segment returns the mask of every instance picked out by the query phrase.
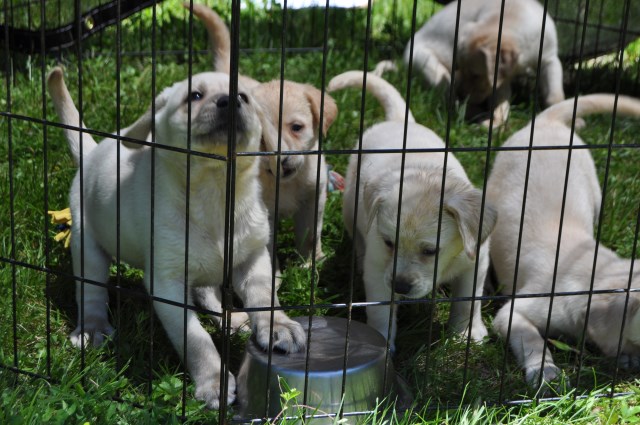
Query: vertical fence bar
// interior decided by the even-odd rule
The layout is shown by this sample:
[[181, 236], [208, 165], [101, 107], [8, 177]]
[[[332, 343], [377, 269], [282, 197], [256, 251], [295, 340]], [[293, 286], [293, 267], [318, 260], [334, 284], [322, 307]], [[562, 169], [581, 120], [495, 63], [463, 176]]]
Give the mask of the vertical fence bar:
[[[184, 254], [183, 299], [183, 360], [182, 394], [181, 405], [181, 417], [186, 419], [187, 379], [188, 339], [187, 328], [189, 289], [189, 253], [190, 231], [189, 219], [190, 215], [191, 168], [192, 154], [192, 133], [191, 125], [193, 113], [192, 108], [192, 101], [187, 101], [187, 137], [186, 170], [185, 209], [185, 234], [184, 238], [185, 250]], [[188, 74], [187, 93], [191, 93], [192, 89], [193, 65], [193, 15], [191, 11], [193, 8], [193, 0], [189, 0], [189, 12], [187, 17], [186, 26], [188, 53], [187, 65], [188, 67]]]
[[[11, 262], [12, 310], [13, 365], [16, 370], [19, 368], [18, 353], [18, 345], [17, 300], [17, 284], [15, 226], [14, 183], [13, 144], [12, 133], [12, 117], [8, 114], [7, 119], [8, 178], [9, 186], [9, 212], [10, 234], [10, 253], [9, 257]], [[9, 114], [12, 112], [11, 82], [12, 73], [10, 56], [9, 33], [9, 26], [5, 24], [5, 69], [6, 107]], [[4, 0], [4, 11], [5, 17], [9, 17], [9, 0]]]
[[156, 136], [155, 127], [156, 121], [155, 117], [156, 107], [155, 102], [157, 78], [156, 80], [157, 62], [156, 52], [157, 20], [157, 4], [153, 4], [152, 9], [151, 48], [151, 107], [151, 129], [150, 168], [150, 218], [149, 222], [150, 228], [149, 251], [149, 266], [147, 271], [149, 284], [149, 293], [150, 299], [148, 305], [149, 323], [150, 324], [148, 382], [147, 395], [151, 401], [149, 409], [153, 409], [153, 374], [154, 352], [154, 331], [155, 325], [154, 304], [153, 300], [155, 291], [154, 282], [155, 253], [154, 249], [155, 243], [155, 191], [156, 187], [155, 183], [156, 171]]
[[240, 0], [232, 0], [230, 69], [229, 90], [229, 129], [227, 147], [226, 172], [224, 248], [222, 292], [222, 303], [221, 332], [223, 336], [222, 347], [220, 384], [221, 388], [221, 394], [219, 414], [219, 423], [226, 423], [227, 411], [227, 400], [229, 387], [228, 372], [231, 321], [233, 286], [234, 246], [234, 230], [236, 170], [237, 153], [236, 148], [238, 115], [237, 114], [239, 66], [240, 4]]
[[79, 292], [76, 288], [76, 301], [78, 305], [78, 322], [80, 329], [81, 356], [80, 367], [83, 373], [82, 383], [85, 383], [84, 372], [86, 368], [86, 346], [88, 342], [85, 336], [85, 324], [84, 320], [85, 304], [85, 266], [85, 262], [84, 207], [84, 153], [83, 144], [84, 133], [82, 127], [84, 113], [83, 94], [83, 70], [82, 47], [81, 3], [81, 0], [74, 0], [74, 18], [76, 25], [76, 32], [77, 42], [75, 51], [78, 63], [78, 103], [79, 121], [77, 125], [79, 128], [79, 149], [78, 172], [79, 187], [80, 227], [80, 281], [76, 280], [76, 285], [79, 285]]
[[[45, 122], [42, 127], [43, 131], [43, 206], [44, 227], [43, 229], [45, 260], [44, 258], [45, 278], [45, 297], [46, 321], [45, 325], [46, 333], [46, 375], [50, 380], [51, 376], [51, 301], [50, 297], [51, 291], [51, 273], [48, 271], [51, 263], [50, 257], [51, 243], [49, 236], [50, 227], [48, 217], [49, 204], [48, 155], [48, 127]], [[45, 25], [40, 25], [40, 61], [42, 104], [42, 113], [43, 121], [47, 120], [46, 107], [46, 92], [45, 88], [46, 84], [45, 39]], [[40, 0], [40, 22], [45, 23], [45, 0]]]

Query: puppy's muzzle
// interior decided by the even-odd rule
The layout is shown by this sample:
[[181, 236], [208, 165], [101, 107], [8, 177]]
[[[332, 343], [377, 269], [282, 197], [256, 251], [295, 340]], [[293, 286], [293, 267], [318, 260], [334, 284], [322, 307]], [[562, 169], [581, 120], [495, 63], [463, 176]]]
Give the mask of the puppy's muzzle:
[[407, 278], [403, 276], [396, 276], [393, 282], [393, 288], [395, 293], [402, 295], [406, 295], [410, 293], [413, 287], [411, 281]]
[[[221, 95], [216, 101], [216, 106], [221, 109], [229, 108], [231, 101], [229, 95]], [[248, 105], [249, 101], [247, 95], [244, 93], [239, 93], [236, 104], [237, 109], [240, 109], [243, 103]]]
[[[217, 130], [227, 130], [231, 115], [231, 99], [229, 95], [224, 94], [215, 99], [216, 118], [215, 121], [219, 123]], [[241, 132], [246, 130], [246, 121], [243, 113], [249, 103], [247, 95], [243, 93], [239, 93], [235, 104], [237, 112], [236, 115], [236, 129]]]
[[282, 177], [284, 178], [288, 178], [292, 176], [297, 172], [297, 168], [294, 163], [294, 162], [291, 158], [291, 156], [285, 156], [281, 161], [282, 173]]

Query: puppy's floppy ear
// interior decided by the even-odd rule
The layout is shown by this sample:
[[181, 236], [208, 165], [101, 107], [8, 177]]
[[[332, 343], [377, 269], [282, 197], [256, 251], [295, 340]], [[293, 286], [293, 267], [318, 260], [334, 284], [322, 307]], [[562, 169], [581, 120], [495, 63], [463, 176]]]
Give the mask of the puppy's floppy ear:
[[[150, 107], [139, 119], [130, 126], [126, 128], [121, 132], [121, 136], [142, 140], [146, 140], [150, 133], [153, 121], [152, 114], [152, 108]], [[162, 91], [155, 99], [155, 113], [157, 114], [166, 106], [169, 97], [168, 92], [169, 88]], [[126, 141], [122, 141], [123, 145], [132, 149], [137, 149], [143, 146], [142, 144]]]
[[476, 252], [476, 247], [478, 243], [482, 244], [494, 229], [497, 218], [497, 212], [489, 203], [485, 202], [482, 229], [479, 242], [478, 239], [481, 207], [482, 201], [482, 192], [475, 188], [466, 188], [447, 197], [444, 203], [444, 207], [447, 212], [453, 216], [457, 223], [462, 240], [465, 252], [471, 260], [475, 260]]
[[[313, 86], [304, 85], [305, 95], [309, 101], [314, 119], [314, 133], [317, 128], [320, 120], [320, 105], [322, 97], [322, 92]], [[338, 111], [337, 106], [333, 98], [329, 94], [325, 92], [324, 99], [322, 132], [325, 136], [329, 128], [336, 118]]]
[[384, 190], [375, 181], [365, 183], [361, 190], [363, 191], [363, 197], [362, 197], [364, 205], [360, 207], [365, 207], [368, 215], [367, 232], [369, 231], [374, 221], [378, 214], [378, 212], [384, 198], [383, 195]]
[[259, 102], [254, 102], [254, 107], [256, 108], [262, 129], [262, 133], [260, 145], [260, 151], [267, 152], [272, 152], [277, 151], [278, 145], [278, 130], [264, 109]]
[[[499, 81], [505, 80], [510, 78], [516, 65], [518, 58], [518, 51], [513, 44], [506, 40], [502, 40], [500, 52], [498, 74]], [[494, 62], [489, 69], [493, 69], [495, 62]], [[490, 60], [495, 61], [495, 56]]]

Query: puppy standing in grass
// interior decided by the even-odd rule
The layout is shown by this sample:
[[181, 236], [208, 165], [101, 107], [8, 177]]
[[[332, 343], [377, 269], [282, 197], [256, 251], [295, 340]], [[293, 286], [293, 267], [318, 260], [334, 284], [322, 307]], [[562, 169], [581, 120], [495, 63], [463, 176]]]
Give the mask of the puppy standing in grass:
[[[309, 258], [314, 251], [316, 260], [323, 257], [321, 242], [324, 209], [326, 201], [327, 171], [324, 157], [319, 151], [320, 130], [324, 136], [336, 117], [338, 111], [334, 100], [313, 86], [286, 80], [282, 82], [282, 109], [280, 113], [280, 80], [262, 83], [245, 76], [239, 76], [239, 81], [248, 83], [252, 94], [263, 107], [271, 124], [263, 126], [263, 150], [269, 152], [281, 152], [280, 156], [264, 156], [261, 165], [260, 179], [263, 189], [263, 199], [269, 210], [272, 229], [276, 226], [280, 218], [293, 217], [297, 250], [303, 257]], [[229, 31], [224, 22], [213, 10], [203, 4], [193, 4], [193, 14], [201, 20], [207, 29], [214, 56], [214, 69], [229, 74], [231, 45]], [[276, 190], [279, 185], [278, 216], [276, 218]], [[278, 131], [281, 127], [280, 147]], [[268, 247], [273, 250], [273, 240]]]
[[[144, 285], [150, 290], [149, 276], [153, 274], [153, 296], [179, 305], [154, 300], [154, 307], [174, 347], [185, 363], [196, 386], [195, 395], [211, 408], [219, 407], [221, 359], [210, 337], [193, 310], [186, 311], [186, 336], [183, 303], [186, 284], [188, 288], [188, 303], [193, 305], [193, 299], [209, 310], [220, 311], [220, 288], [223, 276], [227, 162], [221, 160], [192, 155], [190, 159], [190, 180], [187, 184], [187, 154], [163, 149], [160, 144], [183, 149], [188, 147], [188, 134], [190, 128], [191, 148], [200, 152], [225, 156], [227, 152], [230, 100], [228, 95], [229, 77], [221, 73], [205, 73], [192, 76], [190, 93], [187, 80], [177, 83], [163, 91], [156, 100], [156, 140], [159, 146], [155, 151], [155, 182], [151, 186], [152, 148], [141, 146], [136, 148], [118, 147], [118, 140], [107, 138], [97, 145], [89, 133], [82, 134], [82, 156], [80, 156], [80, 135], [78, 131], [65, 130], [75, 162], [84, 168], [74, 179], [70, 195], [73, 224], [71, 244], [74, 274], [95, 282], [107, 282], [109, 264], [118, 247], [121, 260], [144, 270]], [[234, 213], [233, 266], [233, 287], [246, 307], [269, 307], [271, 303], [271, 262], [266, 246], [268, 238], [268, 214], [261, 200], [258, 179], [258, 160], [252, 156], [242, 156], [237, 159]], [[106, 288], [92, 284], [79, 282], [76, 289], [80, 325], [70, 334], [73, 344], [80, 347], [91, 341], [98, 346], [113, 330], [108, 320]], [[237, 151], [258, 151], [261, 132], [260, 111], [255, 100], [241, 88], [237, 104]], [[48, 77], [48, 88], [58, 114], [65, 125], [79, 126], [79, 115], [65, 85], [61, 68], [55, 68]], [[281, 311], [275, 310], [273, 327], [273, 346], [285, 351], [296, 352], [305, 345], [305, 335], [300, 325], [290, 319]], [[248, 313], [258, 342], [264, 348], [269, 347], [271, 311]], [[147, 137], [151, 130], [151, 114], [147, 113], [131, 127], [122, 131], [124, 136]], [[228, 403], [235, 399], [235, 380], [229, 373]], [[185, 231], [189, 232], [187, 268], [189, 281], [185, 282]], [[189, 197], [189, 216], [185, 215], [187, 193]], [[118, 206], [121, 219], [119, 230], [116, 223]], [[151, 213], [152, 186], [155, 209]], [[149, 225], [153, 213], [154, 228]], [[118, 187], [120, 202], [117, 206]]]
[[[574, 98], [548, 108], [536, 117], [533, 146], [554, 146], [560, 149], [532, 151], [528, 181], [515, 293], [519, 295], [550, 293], [552, 288], [565, 179], [571, 136], [570, 124], [573, 116]], [[587, 149], [572, 149], [554, 293], [586, 291], [590, 288], [596, 244], [593, 235], [593, 227], [599, 214], [601, 192], [594, 163]], [[491, 241], [491, 256], [503, 294], [511, 294], [513, 290], [528, 155], [528, 151], [502, 151], [497, 155], [487, 186], [487, 197], [498, 209], [498, 219]], [[551, 381], [561, 373], [546, 346], [544, 334], [549, 313], [550, 297], [516, 298], [499, 309], [493, 325], [503, 338], [509, 337], [509, 343], [520, 365], [524, 368], [527, 382], [536, 387], [541, 380]], [[585, 337], [599, 347], [606, 356], [616, 356], [620, 337], [623, 365], [638, 365], [640, 352], [640, 293], [630, 292], [626, 322], [620, 335], [627, 293], [593, 294]], [[571, 295], [554, 297], [548, 337], [580, 337], [585, 327], [588, 295]], [[621, 258], [605, 247], [599, 244], [594, 278], [594, 290], [624, 289], [628, 287], [631, 260]], [[589, 95], [578, 98], [576, 117], [597, 113], [612, 113], [615, 99], [614, 95]], [[640, 116], [640, 101], [620, 96], [617, 105], [617, 114]], [[530, 142], [531, 124], [507, 139], [504, 147], [528, 147]], [[636, 269], [631, 284], [632, 289], [640, 287], [640, 275]], [[573, 146], [583, 146], [582, 140], [574, 133]]]
[[[400, 222], [397, 228], [402, 154], [398, 153], [368, 153], [367, 151], [381, 149], [403, 149], [405, 102], [394, 88], [384, 80], [369, 73], [367, 77], [367, 89], [384, 105], [387, 120], [370, 128], [363, 134], [359, 194], [356, 200], [356, 179], [358, 156], [352, 154], [348, 168], [344, 195], [343, 212], [345, 227], [354, 240], [358, 255], [364, 254], [363, 267], [367, 302], [389, 301], [393, 291], [400, 296], [411, 298], [425, 297], [436, 287], [445, 282], [451, 283], [452, 297], [481, 296], [489, 262], [488, 239], [496, 219], [495, 210], [489, 205], [485, 205], [482, 229], [480, 225], [482, 192], [472, 186], [463, 168], [452, 154], [448, 155], [445, 187], [442, 195], [444, 152], [407, 152], [405, 159]], [[481, 341], [488, 333], [482, 321], [480, 301], [452, 302], [449, 321], [450, 330], [465, 335], [469, 330], [473, 341]], [[414, 122], [413, 116], [409, 115], [406, 142], [406, 149], [444, 149], [444, 144], [438, 136], [430, 130]], [[390, 305], [367, 307], [368, 324], [387, 337], [393, 348], [396, 334], [396, 312], [394, 307], [389, 334]], [[329, 84], [329, 92], [349, 87], [363, 87], [363, 72], [351, 71], [334, 77]], [[443, 196], [443, 206], [439, 245], [437, 241], [441, 196]], [[357, 228], [353, 229], [356, 201], [358, 206]], [[479, 268], [474, 291], [474, 273], [476, 260]], [[395, 277], [393, 273], [396, 254]]]
[[[413, 67], [423, 73], [428, 83], [433, 86], [443, 85], [448, 87], [451, 82], [451, 74], [455, 71], [455, 82], [459, 96], [463, 99], [468, 98], [467, 115], [471, 118], [482, 109], [482, 105], [490, 98], [493, 88], [502, 0], [461, 0], [457, 55], [457, 70], [452, 69], [458, 2], [452, 2], [437, 13], [414, 35]], [[505, 0], [494, 106], [494, 125], [500, 125], [507, 119], [511, 94], [510, 83], [514, 77], [536, 72], [538, 62], [544, 10], [536, 0]], [[547, 14], [546, 18], [539, 79], [544, 101], [548, 106], [564, 99], [562, 67], [557, 55], [557, 35], [553, 20]], [[404, 59], [408, 65], [410, 57], [410, 41], [405, 48]], [[482, 124], [489, 125], [488, 118]]]

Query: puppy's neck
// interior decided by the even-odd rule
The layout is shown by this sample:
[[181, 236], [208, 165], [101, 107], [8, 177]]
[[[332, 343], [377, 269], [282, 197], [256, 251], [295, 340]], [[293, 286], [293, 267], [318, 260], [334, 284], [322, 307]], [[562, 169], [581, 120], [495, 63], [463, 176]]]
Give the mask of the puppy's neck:
[[[229, 163], [225, 158], [205, 157], [192, 154], [189, 160], [186, 153], [166, 151], [158, 151], [156, 173], [162, 173], [163, 177], [171, 179], [173, 184], [182, 192], [186, 192], [188, 186], [192, 195], [200, 196], [212, 187], [226, 187], [227, 176]], [[249, 156], [240, 156], [236, 158], [235, 171], [235, 177], [236, 197], [243, 193], [245, 188], [257, 182], [258, 168], [257, 157]], [[187, 166], [190, 171], [187, 173]]]

